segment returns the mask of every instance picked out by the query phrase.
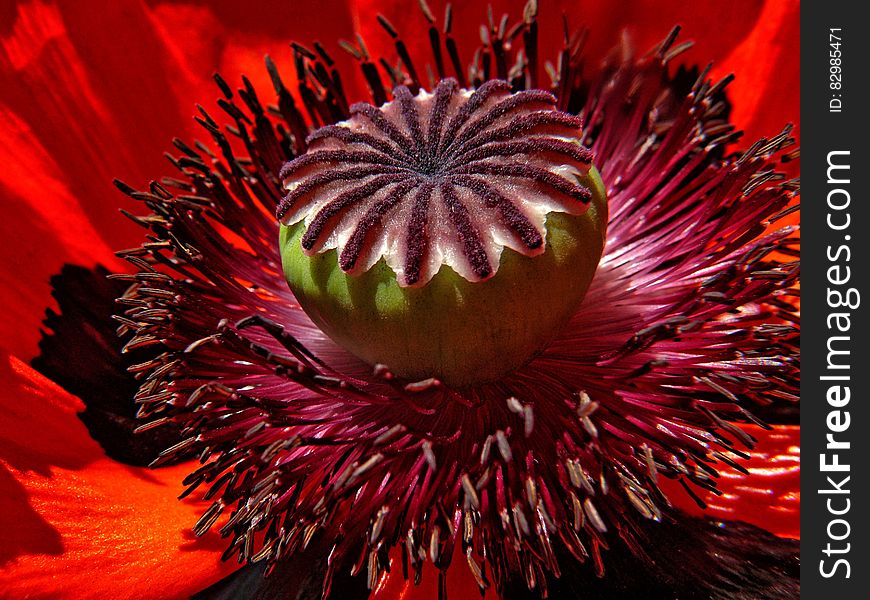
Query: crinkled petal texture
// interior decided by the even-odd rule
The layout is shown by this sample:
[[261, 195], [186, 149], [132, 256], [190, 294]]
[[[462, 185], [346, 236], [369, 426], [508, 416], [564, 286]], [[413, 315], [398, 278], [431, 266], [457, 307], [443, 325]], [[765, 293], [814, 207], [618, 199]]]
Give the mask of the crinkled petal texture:
[[[285, 160], [305, 150], [302, 137], [290, 133], [307, 128], [304, 111], [324, 122], [346, 118], [348, 105], [324, 58], [300, 48], [298, 58], [312, 75], [301, 83], [301, 104], [290, 96], [274, 63], [269, 64], [281, 119], [275, 123], [250, 85], [237, 97], [226, 88], [222, 108], [234, 124], [225, 129], [208, 113], [202, 119], [218, 150], [215, 155], [179, 142], [174, 163], [182, 175], [141, 192], [119, 182], [119, 187], [154, 211], [139, 221], [157, 241], [123, 253], [140, 270], [123, 299], [130, 349], [158, 344], [162, 352], [148, 366], [139, 401], [156, 426], [169, 420], [183, 426], [188, 435], [157, 462], [194, 449], [203, 450], [203, 466], [187, 478], [188, 493], [204, 485], [216, 499], [194, 528], [199, 535], [216, 525], [242, 560], [276, 562], [301, 548], [319, 531], [334, 542], [329, 567], [366, 572], [372, 588], [389, 563], [389, 549], [400, 546], [405, 572], [419, 579], [426, 561], [444, 573], [458, 550], [481, 588], [522, 576], [530, 588], [544, 589], [547, 576], [560, 573], [555, 545], [604, 571], [603, 549], [614, 534], [633, 547], [638, 521], [669, 519], [669, 502], [658, 482], [671, 478], [693, 495], [716, 490], [717, 469], [738, 464], [757, 440], [739, 423], [753, 423], [752, 406], [798, 399], [798, 319], [793, 307], [798, 276], [795, 228], [773, 225], [789, 214], [796, 185], [774, 168], [793, 141], [789, 126], [739, 153], [730, 149], [739, 135], [728, 122], [727, 78], [715, 83], [703, 73], [668, 66], [680, 51], [673, 34], [639, 60], [623, 46], [592, 76], [582, 75], [579, 42], [567, 42], [555, 90], [560, 108], [578, 113], [586, 121], [583, 143], [592, 148], [608, 189], [611, 215], [605, 255], [582, 307], [546, 351], [501, 381], [465, 390], [453, 390], [434, 380], [400, 381], [382, 364], [373, 369], [356, 361], [314, 327], [281, 284], [272, 213], [282, 200], [277, 171]], [[507, 60], [496, 30], [490, 62], [473, 63], [468, 77], [478, 84], [506, 69]], [[361, 47], [354, 48], [375, 97], [384, 86]], [[405, 73], [391, 73], [414, 89], [421, 86], [410, 59]], [[519, 89], [535, 77], [522, 66], [508, 74]], [[535, 53], [534, 39], [526, 39], [526, 52]], [[521, 29], [533, 30], [531, 15]], [[398, 37], [398, 53], [408, 52]]]
[[[242, 7], [238, 3], [114, 2], [87, 0], [72, 3], [30, 0], [4, 3], [0, 10], [0, 158], [5, 166], [0, 175], [2, 206], [0, 266], [3, 281], [19, 281], [4, 294], [6, 308], [0, 316], [0, 345], [21, 357], [35, 356], [43, 307], [49, 303], [48, 279], [67, 261], [89, 266], [96, 263], [113, 264], [112, 251], [137, 241], [135, 227], [118, 215], [118, 209], [135, 210], [135, 204], [117, 195], [110, 185], [113, 177], [145, 182], [165, 169], [164, 151], [173, 136], [194, 134], [194, 104], [214, 96], [211, 74], [218, 69], [234, 73], [249, 72], [258, 84], [268, 85], [268, 76], [262, 68], [263, 53], [272, 52], [278, 57], [289, 59], [288, 36], [308, 43], [321, 36], [327, 40], [352, 36], [351, 14], [345, 0], [294, 4], [291, 18], [280, 18], [291, 10], [284, 2], [270, 1]], [[349, 57], [335, 56], [339, 64]]]
[[[457, 6], [451, 35], [441, 34], [443, 71], [472, 85], [503, 75], [523, 86], [551, 87], [542, 57], [559, 54], [553, 88], [563, 109], [579, 115], [612, 199], [607, 251], [585, 302], [550, 349], [503, 381], [460, 394], [431, 381], [405, 382], [360, 363], [316, 329], [283, 285], [272, 213], [281, 200], [279, 169], [302, 152], [311, 129], [344, 119], [346, 105], [368, 89], [375, 103], [388, 99], [393, 77], [412, 85], [431, 56], [421, 25], [405, 24], [387, 2], [379, 5], [406, 32], [400, 47], [388, 37], [379, 42], [364, 4], [358, 10], [369, 54], [356, 42], [353, 57], [284, 48], [290, 21], [238, 9], [236, 3], [100, 6], [100, 13], [40, 2], [16, 4], [2, 34], [0, 106], [8, 130], [0, 154], [12, 168], [0, 175], [0, 188], [15, 218], [4, 219], [3, 277], [19, 283], [0, 322], [3, 347], [22, 357], [32, 356], [47, 289], [42, 282], [65, 261], [108, 260], [109, 248], [130, 245], [130, 230], [117, 226], [116, 207], [146, 205], [151, 214], [134, 219], [152, 238], [125, 256], [138, 272], [122, 302], [130, 349], [153, 348], [153, 359], [138, 366], [144, 382], [137, 399], [156, 424], [171, 420], [186, 428], [187, 437], [164, 457], [203, 450], [203, 464], [183, 480], [212, 499], [194, 530], [200, 542], [184, 533], [201, 507], [175, 502], [172, 484], [187, 467], [171, 467], [149, 474], [108, 461], [74, 418], [77, 401], [12, 358], [4, 359], [3, 497], [12, 543], [1, 572], [4, 588], [42, 597], [73, 588], [96, 597], [185, 595], [220, 575], [213, 525], [241, 559], [275, 562], [304, 546], [319, 531], [334, 545], [329, 567], [367, 573], [373, 587], [394, 554], [413, 580], [428, 562], [443, 574], [457, 555], [476, 584], [501, 586], [513, 575], [540, 589], [560, 568], [554, 546], [605, 569], [605, 546], [618, 536], [632, 546], [638, 520], [668, 520], [676, 485], [708, 503], [716, 517], [769, 520], [745, 505], [770, 490], [793, 516], [795, 480], [784, 491], [765, 483], [771, 464], [750, 465], [750, 480], [730, 486], [756, 436], [764, 441], [760, 451], [794, 470], [794, 442], [781, 448], [750, 422], [753, 406], [797, 399], [796, 233], [789, 224], [794, 184], [778, 174], [793, 132], [781, 132], [781, 122], [797, 118], [797, 3], [770, 0], [683, 12], [675, 3], [633, 3], [639, 24], [630, 28], [644, 50], [679, 20], [701, 41], [692, 59], [716, 58], [715, 79], [671, 65], [680, 47], [671, 40], [639, 60], [624, 45], [605, 62], [581, 57], [576, 36], [565, 43], [529, 14], [509, 49], [496, 23], [469, 73], [477, 30]], [[118, 200], [103, 184], [114, 174], [136, 182], [161, 172], [160, 151], [172, 133], [189, 133], [188, 106], [213, 94], [198, 74], [216, 68], [251, 75], [240, 92], [224, 89], [223, 107], [232, 125], [200, 113], [212, 149], [176, 142], [174, 177], [140, 192], [120, 183], [133, 200]], [[301, 38], [353, 38], [342, 10], [294, 7]], [[614, 40], [623, 18], [602, 4], [583, 8], [593, 33], [586, 54], [595, 57]], [[251, 66], [273, 49], [283, 71], [301, 63], [302, 81], [284, 84], [277, 69]], [[737, 154], [729, 113], [760, 142]], [[418, 75], [392, 68], [395, 49], [415, 56]], [[521, 39], [535, 66], [512, 71]], [[718, 81], [731, 69], [739, 73], [727, 99]], [[452, 69], [451, 41], [459, 41], [460, 70]], [[724, 495], [714, 499], [718, 473], [725, 473]], [[797, 534], [793, 517], [777, 531]]]
[[129, 467], [106, 458], [75, 414], [83, 408], [81, 402], [13, 357], [3, 355], [0, 367], [4, 391], [13, 402], [6, 404], [0, 420], [0, 441], [3, 494], [0, 501], [4, 542], [0, 560], [0, 588], [17, 597], [50, 598], [64, 592], [82, 598], [162, 598], [185, 597], [232, 570], [232, 566], [221, 562], [215, 550], [223, 544], [217, 535], [195, 539], [185, 524], [203, 510], [203, 503], [174, 501], [177, 482], [190, 468], [184, 464], [156, 471]]

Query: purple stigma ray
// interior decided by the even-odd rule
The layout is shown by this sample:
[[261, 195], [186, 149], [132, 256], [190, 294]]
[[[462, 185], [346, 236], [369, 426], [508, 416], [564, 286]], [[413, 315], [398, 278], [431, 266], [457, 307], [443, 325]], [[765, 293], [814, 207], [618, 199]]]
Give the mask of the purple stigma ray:
[[341, 253], [339, 261], [342, 270], [349, 271], [353, 269], [364, 247], [366, 236], [372, 228], [380, 224], [384, 216], [392, 210], [414, 186], [416, 182], [412, 181], [398, 184], [391, 190], [387, 197], [380, 201], [368, 210], [357, 226]]
[[345, 143], [352, 144], [356, 143], [363, 144], [381, 152], [388, 156], [394, 156], [399, 153], [404, 158], [409, 158], [400, 148], [370, 134], [353, 132], [346, 128], [335, 125], [330, 125], [317, 130], [306, 138], [306, 144], [309, 145], [318, 140], [333, 138]]
[[428, 244], [427, 218], [431, 196], [434, 188], [434, 183], [429, 182], [420, 188], [415, 197], [408, 228], [406, 244], [407, 244], [404, 269], [405, 280], [408, 285], [416, 284], [419, 280], [422, 260]]
[[308, 153], [293, 161], [286, 163], [279, 173], [279, 178], [283, 180], [299, 170], [315, 165], [329, 163], [349, 163], [379, 165], [398, 167], [406, 167], [405, 163], [396, 160], [379, 152], [343, 150], [327, 150]]
[[[451, 139], [456, 133], [467, 121], [489, 98], [493, 94], [499, 92], [510, 92], [510, 85], [503, 81], [499, 80], [492, 80], [485, 83], [473, 93], [469, 99], [462, 107], [457, 115], [448, 123], [447, 128], [444, 134], [444, 139]], [[439, 145], [439, 151], [443, 150]]]
[[413, 156], [415, 152], [412, 141], [393, 124], [386, 119], [377, 108], [365, 103], [356, 103], [350, 107], [351, 115], [361, 115], [368, 119], [390, 139], [398, 144], [409, 156]]
[[453, 180], [457, 185], [468, 188], [484, 200], [487, 206], [498, 208], [501, 212], [504, 223], [519, 236], [525, 245], [530, 249], [538, 249], [543, 243], [543, 239], [540, 233], [518, 209], [512, 202], [481, 179], [467, 176], [456, 176]]
[[[315, 218], [308, 227], [301, 243], [306, 250], [312, 250], [320, 237], [328, 221], [362, 199], [373, 195], [385, 186], [398, 181], [391, 175], [382, 175], [358, 187], [345, 192], [329, 203], [317, 213]], [[399, 181], [403, 181], [408, 176], [400, 176]]]
[[484, 278], [491, 274], [492, 269], [480, 236], [472, 223], [466, 206], [460, 200], [453, 186], [447, 182], [443, 182], [440, 188], [443, 199], [448, 208], [451, 220], [462, 243], [467, 257], [474, 271], [479, 277]]
[[456, 156], [450, 164], [451, 167], [457, 163], [477, 161], [498, 156], [510, 156], [516, 154], [550, 153], [566, 157], [577, 162], [591, 164], [592, 155], [589, 150], [570, 142], [546, 138], [531, 138], [526, 140], [499, 142], [483, 146], [478, 146]]
[[460, 174], [485, 175], [500, 175], [510, 177], [517, 177], [529, 179], [548, 186], [559, 192], [570, 196], [582, 202], [587, 203], [591, 201], [591, 192], [586, 188], [578, 184], [572, 184], [563, 178], [542, 168], [523, 164], [517, 164], [503, 165], [484, 162], [479, 162], [454, 169], [453, 172]]
[[[582, 120], [578, 117], [565, 113], [550, 111], [540, 111], [519, 117], [513, 120], [505, 127], [489, 130], [470, 140], [476, 145], [481, 145], [514, 137], [518, 134], [522, 134], [542, 126], [556, 126], [576, 131], [581, 128]], [[462, 152], [466, 145], [454, 149], [454, 152]]]
[[[579, 215], [591, 200], [592, 192], [578, 182], [592, 164], [592, 153], [580, 144], [580, 119], [555, 109], [554, 95], [538, 90], [511, 93], [510, 83], [498, 80], [489, 81], [472, 92], [461, 89], [454, 79], [441, 80], [432, 93], [413, 94], [409, 87], [399, 86], [393, 90], [393, 101], [376, 108], [367, 104], [353, 104], [349, 121], [325, 127], [308, 136], [309, 152], [285, 164], [280, 174], [288, 193], [278, 206], [277, 216], [286, 226], [304, 220], [308, 224], [300, 242], [307, 253], [337, 250], [340, 268], [345, 272], [358, 271], [360, 257], [367, 256], [366, 270], [381, 257], [396, 271], [401, 286], [422, 286], [446, 264], [471, 282], [487, 279], [497, 272], [504, 243], [514, 251], [535, 257], [546, 242], [545, 215], [554, 210]], [[405, 243], [382, 245], [380, 257], [367, 251], [379, 241], [378, 234]], [[514, 241], [504, 240], [496, 231], [510, 231]], [[433, 205], [431, 199], [436, 190], [441, 202]]]
[[447, 146], [446, 150], [450, 149], [452, 145], [465, 143], [471, 138], [478, 135], [499, 118], [514, 109], [525, 104], [539, 103], [554, 106], [556, 101], [554, 96], [550, 93], [538, 90], [532, 90], [516, 93], [492, 108], [481, 118], [467, 125], [459, 136]]
[[435, 94], [435, 100], [432, 109], [427, 136], [427, 143], [430, 148], [438, 148], [441, 133], [441, 129], [447, 114], [447, 110], [449, 103], [458, 88], [457, 80], [451, 79], [439, 81]]
[[400, 86], [395, 89], [394, 93], [395, 97], [399, 100], [405, 122], [411, 134], [411, 138], [415, 143], [420, 151], [424, 151], [425, 144], [418, 113], [414, 99], [409, 89], [405, 86]]
[[354, 180], [370, 176], [389, 173], [402, 173], [398, 168], [384, 167], [373, 165], [372, 166], [354, 167], [343, 170], [336, 169], [319, 173], [303, 182], [300, 186], [291, 191], [282, 199], [276, 211], [278, 218], [282, 218], [296, 203], [299, 199], [314, 190], [331, 183], [344, 180]]

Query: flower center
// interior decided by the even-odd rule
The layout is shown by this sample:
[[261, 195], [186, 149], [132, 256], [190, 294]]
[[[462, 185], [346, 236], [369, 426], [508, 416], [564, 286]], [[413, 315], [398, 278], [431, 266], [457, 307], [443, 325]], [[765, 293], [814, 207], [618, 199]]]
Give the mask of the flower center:
[[491, 278], [497, 271], [502, 250], [507, 247], [529, 257], [544, 253], [547, 213], [583, 214], [593, 195], [581, 182], [591, 166], [591, 153], [579, 143], [579, 118], [556, 110], [554, 96], [539, 89], [513, 93], [507, 81], [489, 81], [474, 92], [460, 89], [455, 80], [445, 79], [430, 94], [422, 90], [416, 97], [403, 85], [395, 89], [394, 100], [378, 108], [365, 104], [353, 105], [350, 120], [322, 128], [309, 136], [309, 152], [286, 164], [281, 173], [287, 195], [278, 208], [278, 217], [285, 226], [304, 221], [306, 229], [300, 243], [307, 256], [337, 249], [341, 270], [353, 274], [363, 273], [383, 257], [403, 287], [422, 287], [446, 264], [470, 282]]
[[352, 106], [350, 120], [316, 130], [308, 139], [309, 152], [284, 165], [281, 175], [287, 194], [277, 210], [282, 223], [280, 245], [285, 276], [297, 301], [322, 332], [370, 365], [386, 365], [394, 374], [407, 379], [437, 379], [453, 387], [468, 387], [495, 380], [524, 364], [546, 345], [575, 312], [590, 283], [603, 249], [607, 217], [606, 197], [600, 177], [591, 164], [591, 153], [580, 144], [579, 118], [556, 110], [554, 95], [537, 89], [513, 93], [507, 81], [489, 81], [474, 91], [461, 90], [455, 80], [442, 80], [432, 93], [422, 91], [415, 96], [404, 86], [394, 89], [394, 100], [378, 108], [363, 103]]

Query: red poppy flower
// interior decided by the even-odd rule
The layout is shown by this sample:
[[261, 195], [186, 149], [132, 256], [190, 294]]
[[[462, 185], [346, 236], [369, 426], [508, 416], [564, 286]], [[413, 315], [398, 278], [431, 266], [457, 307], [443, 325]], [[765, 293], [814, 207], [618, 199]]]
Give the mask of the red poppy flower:
[[[689, 9], [681, 2], [543, 6], [497, 1], [481, 29], [480, 6], [410, 12], [402, 1], [308, 3], [76, 3], [75, 7], [38, 1], [0, 6], [4, 311], [0, 314], [4, 550], [0, 551], [0, 586], [14, 597], [277, 597], [291, 589], [362, 597], [376, 587], [381, 598], [450, 592], [454, 598], [483, 587], [491, 597], [567, 596], [580, 588], [603, 597], [789, 597], [797, 589], [798, 433], [794, 404], [799, 376], [795, 196], [798, 109], [798, 2], [704, 3]], [[460, 152], [436, 195], [455, 207], [473, 194], [506, 212], [507, 152], [567, 152], [582, 164], [590, 147], [609, 196], [610, 219], [603, 259], [580, 308], [553, 341], [526, 365], [472, 387], [371, 369], [329, 340], [299, 307], [281, 277], [276, 224], [270, 213], [280, 206], [284, 163], [304, 153], [309, 132], [350, 117], [377, 122], [376, 110], [350, 105], [397, 99], [408, 131], [383, 126], [378, 136], [350, 139], [346, 128], [319, 130], [348, 144], [327, 158], [313, 148], [283, 175], [331, 160], [328, 178], [343, 170], [362, 144], [429, 175], [429, 165], [402, 140], [417, 140], [409, 114], [429, 113], [423, 89], [495, 110], [482, 156]], [[454, 222], [470, 280], [499, 277], [491, 245], [474, 246], [471, 225]], [[529, 256], [558, 245], [536, 221], [510, 218]], [[572, 149], [528, 135], [585, 121]], [[459, 146], [478, 134], [448, 111], [439, 127]], [[567, 190], [539, 171], [509, 172], [560, 193], [596, 194], [582, 185]], [[355, 271], [353, 245], [340, 235], [341, 270]], [[403, 284], [416, 285], [409, 268], [426, 270], [403, 253]], [[669, 32], [676, 22], [697, 43], [689, 50]], [[487, 96], [536, 109], [499, 110]], [[177, 134], [170, 166], [161, 155]], [[171, 168], [175, 178], [144, 186]], [[531, 96], [525, 88], [542, 88], [554, 94]]]

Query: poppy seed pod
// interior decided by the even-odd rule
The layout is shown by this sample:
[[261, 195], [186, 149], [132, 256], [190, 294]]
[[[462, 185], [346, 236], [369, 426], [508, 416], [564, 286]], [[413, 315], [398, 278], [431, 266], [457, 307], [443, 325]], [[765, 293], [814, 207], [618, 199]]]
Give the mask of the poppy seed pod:
[[539, 90], [512, 94], [509, 83], [495, 79], [474, 92], [459, 89], [455, 80], [444, 80], [431, 95], [422, 90], [415, 98], [405, 87], [394, 91], [395, 100], [378, 109], [366, 104], [354, 105], [351, 120], [318, 130], [309, 137], [309, 151], [281, 169], [287, 195], [277, 210], [283, 224], [280, 243], [284, 273], [297, 301], [322, 331], [360, 358], [408, 380], [434, 378], [456, 388], [493, 381], [530, 360], [574, 314], [591, 281], [604, 247], [607, 217], [606, 193], [589, 151], [580, 144], [579, 118], [554, 109], [555, 97]]

